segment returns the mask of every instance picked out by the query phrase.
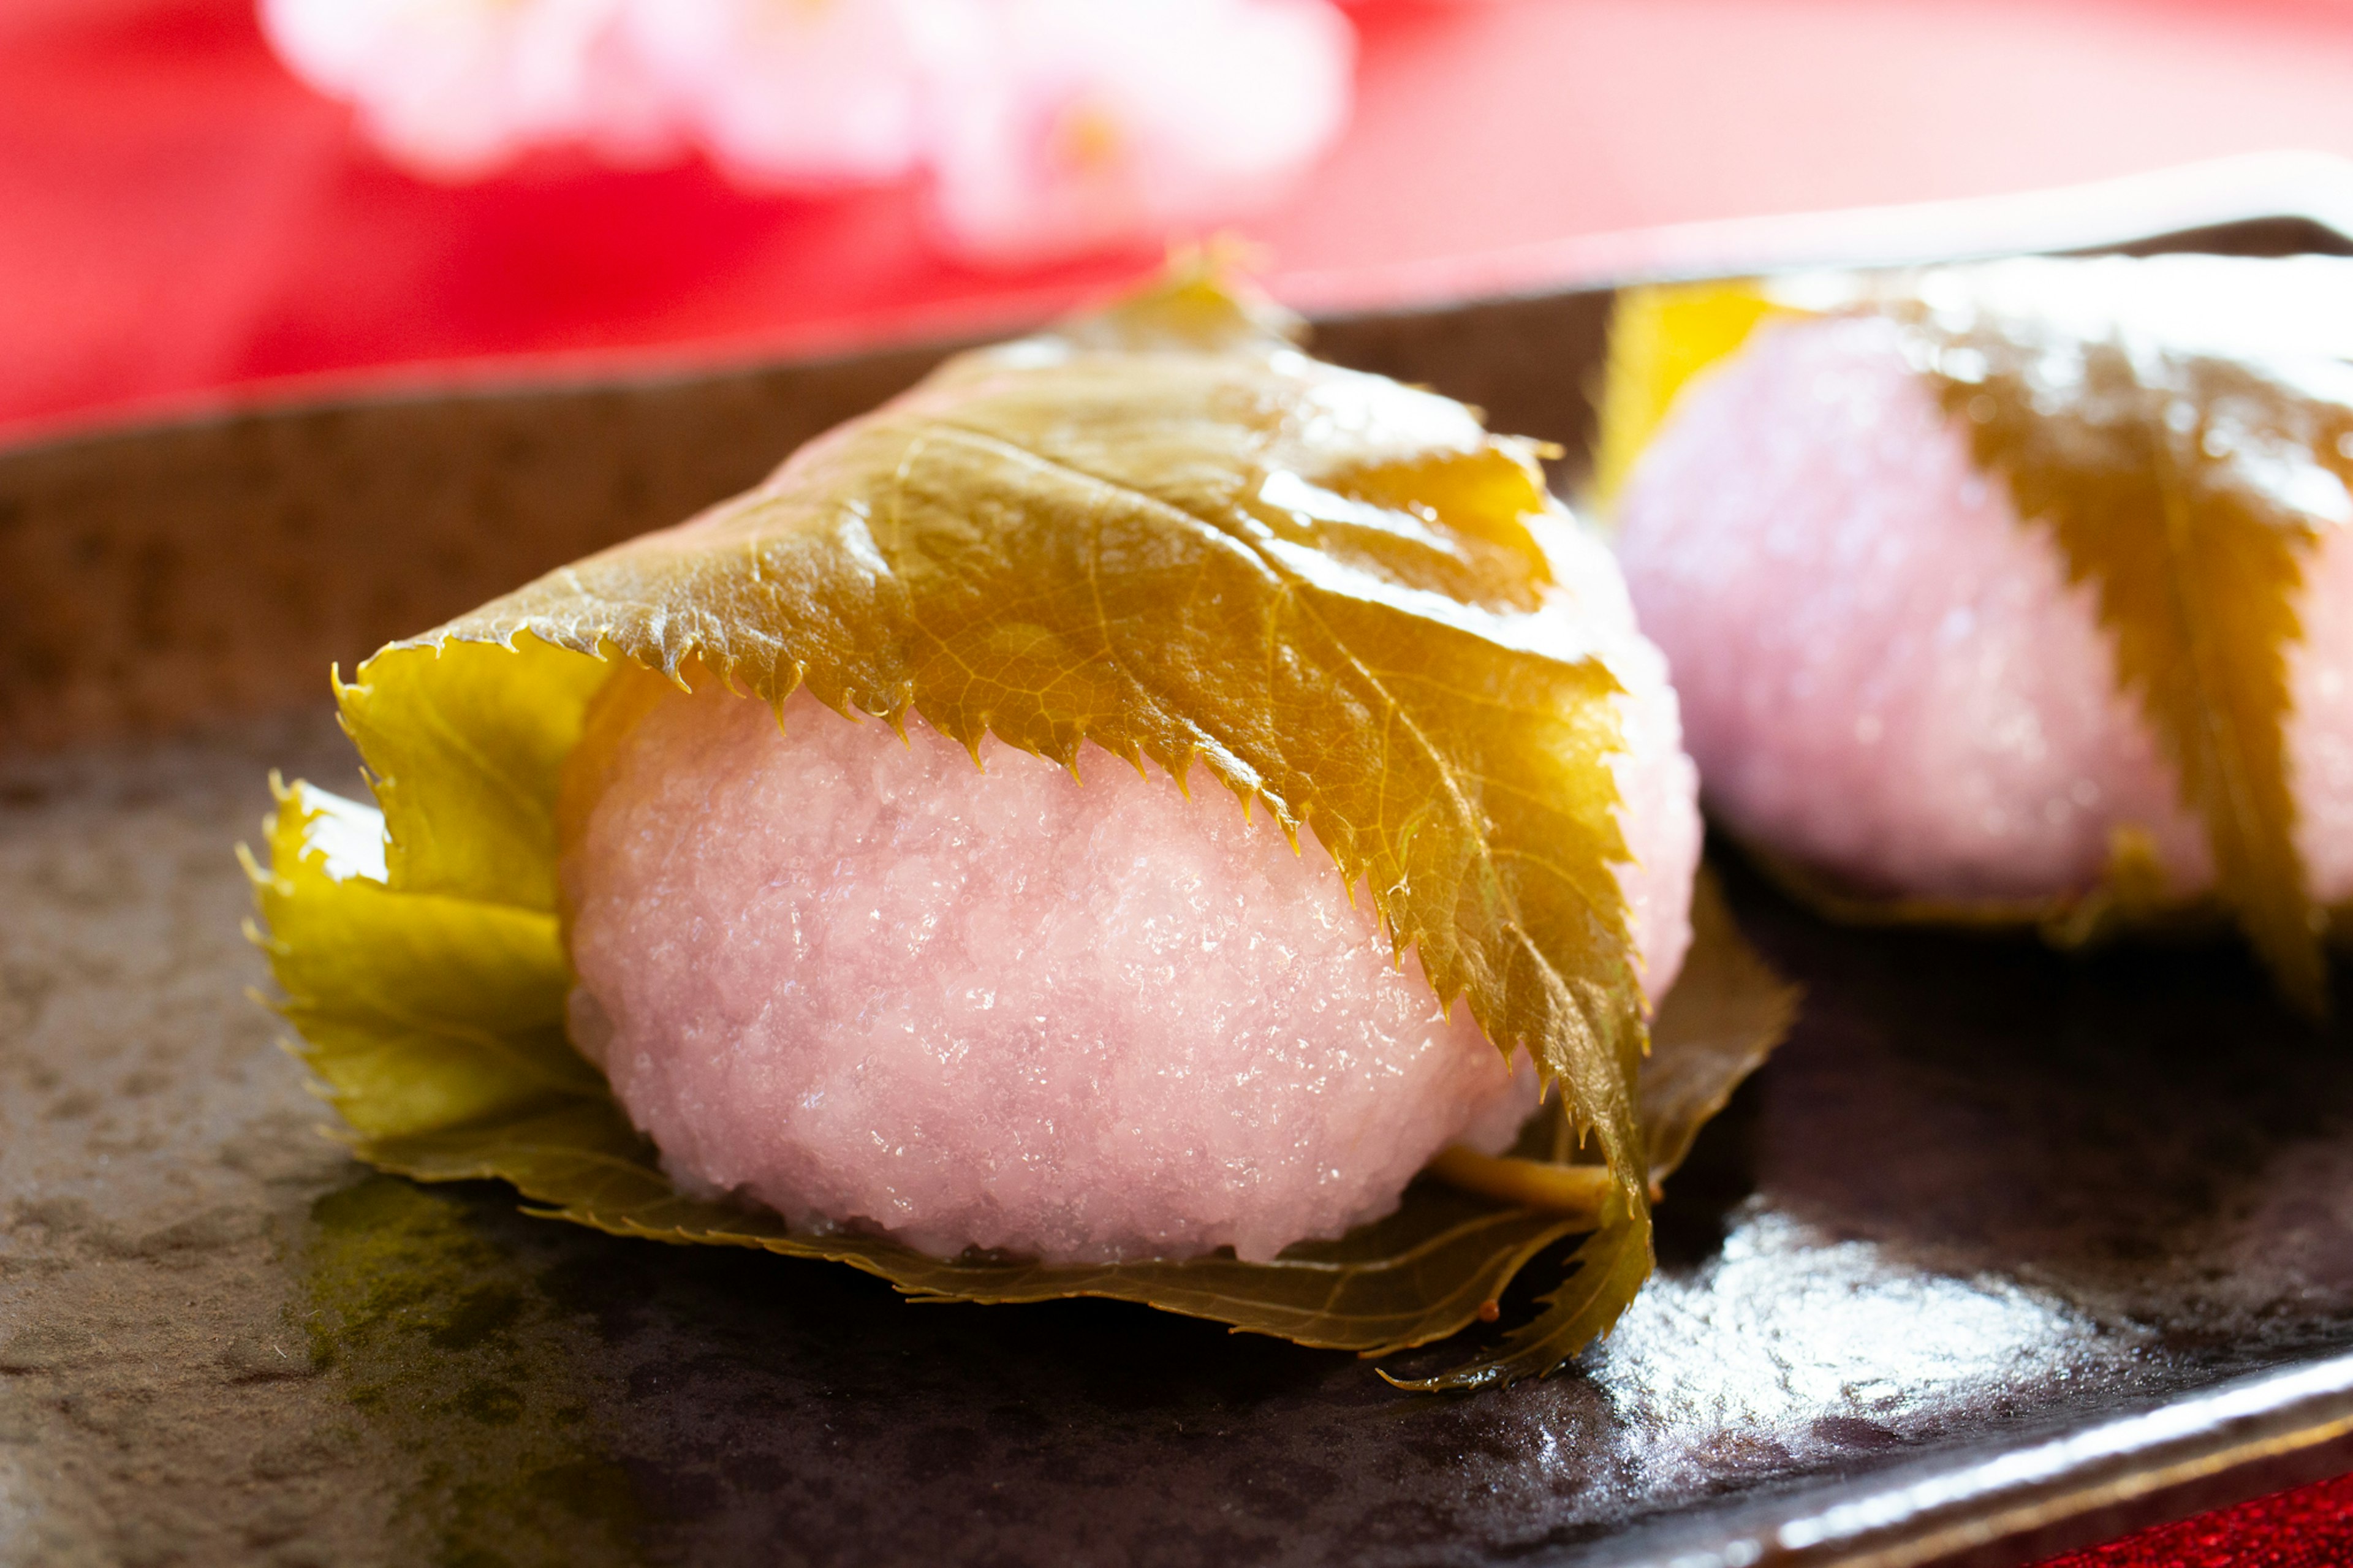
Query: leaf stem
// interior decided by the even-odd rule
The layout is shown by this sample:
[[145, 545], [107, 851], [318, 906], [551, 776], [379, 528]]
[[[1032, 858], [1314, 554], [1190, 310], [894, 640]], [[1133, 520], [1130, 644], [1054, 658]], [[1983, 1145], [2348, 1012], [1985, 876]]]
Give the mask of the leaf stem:
[[1443, 1149], [1428, 1166], [1429, 1173], [1453, 1185], [1479, 1194], [1549, 1212], [1599, 1221], [1612, 1184], [1607, 1166], [1567, 1164], [1507, 1156], [1490, 1156], [1457, 1144]]

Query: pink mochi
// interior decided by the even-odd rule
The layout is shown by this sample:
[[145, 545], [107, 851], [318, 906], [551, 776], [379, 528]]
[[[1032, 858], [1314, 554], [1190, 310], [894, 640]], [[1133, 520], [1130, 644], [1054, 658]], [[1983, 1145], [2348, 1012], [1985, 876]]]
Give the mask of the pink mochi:
[[[1619, 554], [1645, 631], [1667, 654], [1711, 809], [1737, 835], [1879, 892], [1967, 897], [2031, 897], [2083, 890], [2104, 868], [2113, 829], [2134, 825], [2152, 834], [2171, 884], [2185, 893], [2211, 885], [2212, 866], [2200, 825], [2180, 804], [2172, 772], [2137, 703], [2118, 691], [2113, 650], [2088, 584], [2069, 585], [2057, 547], [2043, 529], [2020, 521], [2006, 483], [1976, 469], [1966, 433], [1905, 360], [1892, 324], [1864, 316], [1774, 324], [1686, 390], [1620, 499]], [[2340, 526], [2306, 560], [2302, 642], [2288, 654], [2294, 710], [2287, 733], [2299, 846], [2318, 900], [2353, 896], [2353, 543]]]
[[[879, 1227], [934, 1256], [978, 1247], [1070, 1262], [1194, 1256], [1226, 1246], [1254, 1260], [1391, 1212], [1411, 1176], [1451, 1142], [1502, 1149], [1536, 1102], [1532, 1071], [1507, 1067], [1460, 1003], [1444, 1017], [1416, 959], [1396, 967], [1362, 890], [1356, 901], [1310, 831], [1295, 853], [1273, 825], [1198, 772], [1191, 796], [1090, 746], [1079, 783], [1054, 764], [987, 739], [981, 763], [911, 715], [904, 743], [882, 722], [850, 722], [800, 694], [777, 717], [757, 700], [709, 689], [664, 697], [638, 726], [561, 871], [572, 910], [573, 1031], [685, 1188], [748, 1195], [810, 1228]], [[1607, 552], [1581, 537], [1564, 544], [1582, 578], [1563, 590], [1560, 613], [1601, 612], [1630, 745], [1616, 763], [1632, 862], [1620, 868], [1650, 991], [1661, 994], [1682, 963], [1700, 839], [1695, 773], [1683, 753], [1662, 658], [1637, 637]]]

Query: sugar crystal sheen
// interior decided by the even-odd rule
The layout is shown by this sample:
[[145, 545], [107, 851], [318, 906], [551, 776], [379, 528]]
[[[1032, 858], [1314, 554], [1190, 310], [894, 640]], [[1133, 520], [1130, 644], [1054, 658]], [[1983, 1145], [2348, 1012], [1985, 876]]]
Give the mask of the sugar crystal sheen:
[[[1061, 1262], [1187, 1257], [1227, 1247], [1250, 1260], [1388, 1213], [1417, 1170], [1451, 1141], [1500, 1149], [1535, 1103], [1533, 1074], [1508, 1068], [1459, 1000], [1445, 1017], [1416, 959], [1396, 965], [1362, 888], [1354, 898], [1309, 829], [1295, 852], [1274, 824], [1197, 769], [1189, 799], [1168, 776], [1084, 747], [1077, 772], [985, 739], [980, 762], [910, 714], [903, 741], [881, 721], [851, 722], [799, 694], [782, 711], [710, 684], [658, 700], [628, 735], [562, 866], [576, 973], [571, 1026], [682, 1188], [765, 1202], [801, 1226], [873, 1226], [940, 1257], [977, 1246]], [[1668, 984], [1688, 940], [1688, 888], [1699, 848], [1694, 784], [1656, 651], [1624, 672], [1621, 824], [1638, 859], [1620, 869], [1654, 992]]]
[[[2049, 532], [2019, 518], [2004, 479], [1976, 468], [1968, 435], [1906, 358], [1894, 323], [1869, 316], [1771, 324], [1688, 389], [1638, 463], [1619, 502], [1620, 556], [1646, 633], [1666, 651], [1711, 806], [1736, 834], [1873, 891], [1929, 896], [2029, 898], [2081, 892], [2099, 877], [2118, 827], [2146, 831], [2176, 892], [2211, 886], [2213, 868], [2202, 829], [2179, 801], [2171, 769], [2137, 701], [2122, 690], [2091, 584], [2071, 582]], [[2337, 526], [2304, 559], [2303, 640], [2288, 648], [2287, 764], [2298, 805], [2297, 843], [2316, 899], [2353, 896], [2353, 542]]]

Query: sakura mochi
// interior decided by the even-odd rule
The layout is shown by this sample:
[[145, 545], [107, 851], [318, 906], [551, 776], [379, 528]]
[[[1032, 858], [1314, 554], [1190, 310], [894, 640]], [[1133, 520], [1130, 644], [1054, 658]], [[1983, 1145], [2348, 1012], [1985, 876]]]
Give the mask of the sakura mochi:
[[[2179, 886], [2202, 888], [2213, 876], [2205, 839], [2140, 709], [2122, 689], [2092, 584], [2070, 581], [2055, 545], [2021, 520], [2009, 488], [1974, 465], [1968, 437], [1907, 363], [1888, 322], [1865, 317], [1768, 326], [1736, 361], [1694, 389], [1651, 448], [1620, 505], [1620, 556], [1646, 632], [1668, 653], [1689, 744], [1715, 806], [1738, 832], [1868, 884], [1925, 895], [2020, 897], [2080, 889], [2100, 873], [2117, 826], [2146, 828]], [[2323, 900], [2353, 898], [2353, 532], [2339, 525], [2323, 534], [2296, 604], [2305, 636], [2286, 654], [2295, 711], [2286, 732], [2300, 816], [2296, 839]]]
[[[1067, 1263], [1185, 1258], [1223, 1247], [1262, 1260], [1302, 1238], [1335, 1237], [1394, 1209], [1408, 1181], [1450, 1142], [1500, 1152], [1535, 1106], [1535, 1077], [1524, 1054], [1514, 1070], [1460, 1003], [1444, 1012], [1414, 954], [1398, 965], [1362, 889], [1354, 897], [1310, 826], [1295, 850], [1268, 817], [1197, 773], [1189, 799], [1168, 775], [1088, 747], [1072, 773], [987, 738], [975, 757], [923, 723], [851, 722], [800, 694], [781, 713], [708, 682], [690, 696], [663, 686], [602, 762], [594, 806], [562, 863], [575, 970], [570, 1026], [684, 1189], [755, 1199], [802, 1227], [877, 1227], [935, 1257], [978, 1247]], [[1605, 552], [1577, 540], [1578, 596], [1610, 646], [1627, 745], [1614, 763], [1630, 859], [1618, 866], [1651, 997], [1672, 985], [1690, 939], [1690, 888], [1701, 845], [1694, 773], [1683, 752], [1662, 659], [1636, 635]]]
[[807, 443], [760, 485], [688, 521], [594, 553], [370, 658], [336, 691], [377, 807], [285, 787], [255, 893], [285, 1007], [361, 1158], [418, 1180], [506, 1179], [546, 1216], [668, 1243], [735, 1246], [862, 1268], [921, 1297], [997, 1303], [1103, 1296], [1368, 1356], [1435, 1342], [1495, 1316], [1515, 1278], [1548, 1305], [1417, 1388], [1475, 1389], [1550, 1373], [1610, 1328], [1651, 1268], [1651, 1197], [1789, 1020], [1793, 1000], [1698, 874], [1697, 784], [1661, 652], [1641, 636], [1610, 548], [1547, 489], [1540, 443], [1488, 432], [1476, 410], [1426, 389], [1314, 360], [1295, 321], [1200, 255], [1107, 308], [1022, 340], [954, 356], [904, 395]]
[[[2196, 261], [2010, 264], [1915, 276], [1789, 279], [1737, 298], [1652, 300], [1630, 331], [1661, 331], [1627, 353], [1704, 364], [1665, 405], [1613, 500], [1620, 558], [1644, 629], [1667, 654], [1711, 809], [1739, 837], [1862, 896], [2043, 904], [2088, 895], [2129, 856], [2171, 900], [2218, 892], [2279, 969], [2320, 923], [2312, 908], [2353, 899], [2353, 281], [2343, 264]], [[1620, 363], [1620, 427], [1638, 375]]]

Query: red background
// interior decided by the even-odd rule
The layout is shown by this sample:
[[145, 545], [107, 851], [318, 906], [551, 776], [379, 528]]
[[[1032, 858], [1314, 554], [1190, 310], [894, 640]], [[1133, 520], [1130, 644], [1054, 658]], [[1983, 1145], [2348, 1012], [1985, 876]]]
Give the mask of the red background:
[[[802, 202], [742, 196], [701, 165], [617, 174], [553, 154], [490, 184], [453, 191], [389, 171], [354, 141], [345, 114], [288, 79], [259, 43], [248, 0], [0, 0], [0, 435], [293, 376], [555, 352], [753, 353], [1031, 315], [1149, 258], [1132, 255], [1017, 279], [959, 268], [923, 249], [908, 191]], [[1281, 273], [1343, 292], [1379, 269], [1667, 223], [1997, 193], [2248, 151], [2298, 146], [2353, 154], [2353, 0], [1523, 0], [1452, 5], [1378, 0], [1356, 11], [1363, 38], [1359, 114], [1345, 143], [1288, 206], [1247, 227], [1271, 246]]]
[[2146, 1531], [2102, 1547], [2049, 1561], [2038, 1568], [2338, 1568], [2353, 1560], [2353, 1475], [2276, 1494], [2170, 1525]]
[[[797, 202], [740, 195], [702, 165], [618, 174], [554, 154], [472, 189], [436, 188], [390, 171], [355, 141], [346, 114], [289, 80], [262, 47], [247, 0], [0, 0], [0, 439], [210, 403], [296, 379], [512, 372], [551, 355], [644, 361], [770, 353], [1033, 317], [1149, 262], [1151, 250], [1016, 278], [962, 268], [923, 249], [907, 190]], [[1359, 114], [1341, 148], [1287, 206], [1243, 227], [1271, 248], [1278, 291], [1364, 301], [1478, 261], [1657, 225], [1983, 195], [2094, 179], [2191, 160], [2289, 147], [2353, 155], [2353, 0], [1522, 0], [1466, 5], [1377, 0], [1356, 11], [1362, 37]], [[2353, 1477], [2251, 1503], [2063, 1560], [2072, 1566], [2296, 1567], [2353, 1560]]]

